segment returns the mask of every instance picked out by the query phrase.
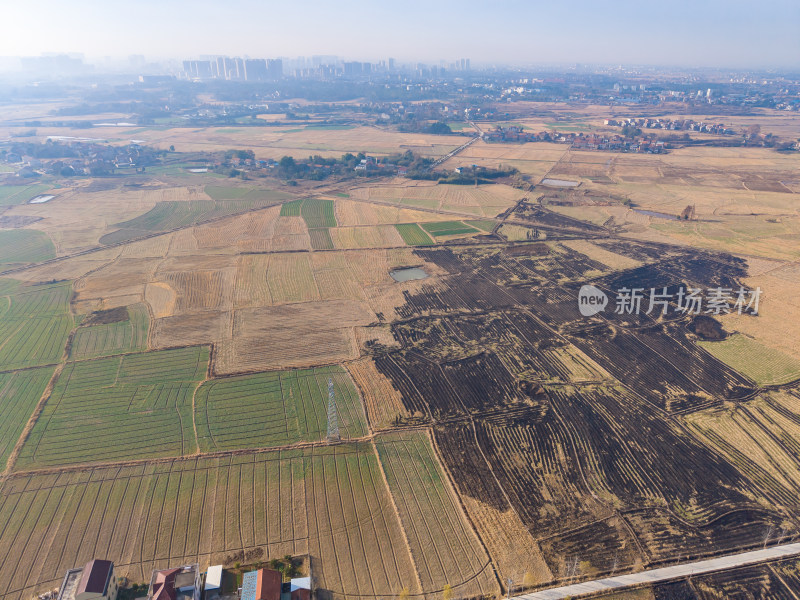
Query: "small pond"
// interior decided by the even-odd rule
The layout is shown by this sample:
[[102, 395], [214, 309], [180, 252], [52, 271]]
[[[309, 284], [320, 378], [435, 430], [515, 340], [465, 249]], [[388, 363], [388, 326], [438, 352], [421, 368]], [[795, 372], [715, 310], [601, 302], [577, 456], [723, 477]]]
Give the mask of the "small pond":
[[680, 220], [677, 216], [665, 213], [640, 209], [631, 209], [636, 213], [657, 218], [672, 220]]
[[424, 279], [428, 277], [428, 275], [423, 269], [416, 267], [411, 268], [406, 268], [394, 270], [390, 272], [391, 277], [397, 282], [401, 282]]

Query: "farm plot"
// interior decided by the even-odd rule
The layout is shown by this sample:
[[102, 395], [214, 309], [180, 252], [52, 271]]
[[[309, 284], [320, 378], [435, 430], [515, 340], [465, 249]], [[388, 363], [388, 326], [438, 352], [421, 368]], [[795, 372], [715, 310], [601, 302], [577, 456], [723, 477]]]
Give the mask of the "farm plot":
[[69, 313], [69, 301], [71, 290], [71, 282], [63, 283], [36, 285], [9, 285], [4, 291], [12, 293], [4, 297], [0, 296], [0, 341], [0, 370], [6, 370], [51, 364], [59, 361], [63, 353], [66, 342], [74, 324], [73, 318]]
[[147, 581], [153, 569], [199, 561], [202, 570], [210, 565], [259, 560], [310, 553], [314, 556], [314, 587], [327, 592], [336, 600], [356, 594], [397, 595], [406, 587], [413, 593], [420, 593], [415, 569], [371, 444], [343, 444], [333, 448], [265, 452], [218, 458], [185, 458], [131, 466], [86, 468], [57, 474], [20, 476], [5, 481], [0, 496], [0, 599], [21, 600], [59, 585], [65, 570], [99, 555], [114, 561], [117, 573], [134, 581]]
[[305, 302], [319, 299], [320, 295], [316, 284], [311, 266], [309, 255], [305, 253], [292, 253], [290, 254], [279, 254], [271, 257], [266, 274], [267, 283], [273, 302], [277, 304], [291, 302]]
[[722, 341], [706, 342], [699, 340], [698, 344], [711, 354], [734, 369], [753, 379], [758, 385], [769, 385], [782, 384], [800, 379], [800, 361], [779, 351], [763, 345], [747, 336], [740, 334], [735, 334]]
[[44, 261], [56, 257], [55, 247], [49, 237], [44, 232], [30, 229], [14, 229], [12, 230], [0, 230], [0, 264], [2, 268]]
[[301, 215], [305, 221], [309, 229], [321, 228], [336, 227], [337, 223], [335, 218], [334, 205], [334, 201], [321, 199], [309, 198], [303, 200], [301, 208]]
[[223, 200], [258, 200], [266, 197], [275, 198], [288, 197], [288, 195], [275, 190], [263, 189], [248, 187], [222, 186], [215, 186], [207, 185], [204, 189], [205, 193], [214, 200], [218, 201]]
[[330, 250], [334, 249], [334, 243], [331, 236], [330, 229], [326, 228], [317, 228], [315, 229], [309, 229], [309, 234], [312, 248], [315, 250]]
[[333, 241], [335, 247], [341, 249], [376, 248], [399, 247], [406, 246], [405, 242], [394, 226], [390, 225], [381, 225], [377, 226], [339, 227], [330, 230]]
[[427, 223], [423, 223], [422, 227], [426, 232], [435, 237], [441, 237], [445, 236], [469, 234], [477, 233], [479, 230], [460, 221], [441, 221], [443, 222]]
[[282, 192], [272, 191], [264, 191], [258, 198], [248, 199], [249, 198], [216, 201], [210, 200], [169, 201], [158, 202], [150, 211], [133, 219], [115, 224], [119, 229], [103, 236], [99, 241], [103, 244], [110, 244], [122, 242], [155, 232], [165, 231], [197, 224], [201, 222], [272, 205], [290, 196]]
[[22, 432], [53, 373], [54, 369], [50, 367], [13, 372], [0, 373], [0, 464], [4, 466], [15, 443]]
[[337, 226], [333, 200], [309, 198], [287, 202], [282, 205], [280, 215], [288, 217], [301, 216], [309, 229], [331, 228]]
[[435, 243], [432, 240], [419, 225], [415, 223], [409, 224], [397, 224], [395, 227], [405, 243], [412, 246], [421, 246], [432, 245]]
[[7, 185], [0, 186], [0, 206], [10, 206], [25, 203], [39, 195], [51, 189], [49, 185], [43, 184], [36, 184], [32, 185], [23, 185], [19, 186]]
[[197, 390], [195, 404], [195, 419], [197, 424], [198, 440], [201, 451], [210, 451], [256, 447], [261, 448], [288, 445], [296, 442], [321, 440], [327, 433], [328, 378], [333, 380], [341, 434], [344, 439], [361, 437], [367, 433], [366, 421], [358, 394], [346, 372], [340, 367], [323, 367], [305, 370], [269, 372], [243, 376], [208, 380]]
[[222, 340], [215, 355], [214, 373], [237, 373], [330, 364], [356, 358], [358, 353], [352, 328], [370, 323], [375, 317], [364, 304], [350, 300], [327, 300], [239, 310], [235, 312], [232, 337]]
[[197, 386], [206, 376], [209, 354], [207, 347], [185, 348], [68, 363], [63, 369], [45, 406], [22, 450], [17, 465], [20, 469], [61, 465], [187, 454], [196, 450], [192, 422], [192, 396]]
[[122, 307], [99, 312], [91, 315], [83, 322], [74, 335], [70, 350], [70, 359], [77, 360], [142, 351], [147, 350], [147, 340], [149, 328], [149, 316], [147, 308], [144, 304], [137, 304], [127, 307]]
[[793, 504], [793, 498], [800, 490], [800, 462], [796, 456], [800, 446], [800, 419], [796, 412], [800, 406], [800, 398], [790, 393], [771, 392], [767, 395], [751, 401], [738, 407], [710, 409], [689, 415], [683, 418], [701, 441], [726, 457], [762, 489], [768, 491], [776, 502], [789, 505]]
[[427, 432], [383, 434], [376, 442], [377, 451], [404, 528], [412, 554], [416, 559], [423, 589], [433, 589], [448, 584], [458, 596], [490, 595], [498, 592], [498, 587], [489, 567], [489, 559], [467, 521], [434, 454]]
[[358, 360], [347, 363], [346, 367], [360, 391], [363, 398], [367, 415], [373, 428], [382, 428], [388, 426], [397, 419], [407, 418], [409, 414], [404, 407], [400, 394], [386, 377], [378, 372], [372, 359], [367, 356]]
[[368, 225], [391, 225], [401, 223], [409, 223], [436, 220], [451, 220], [451, 216], [419, 211], [399, 206], [392, 206], [361, 201], [338, 199], [335, 202], [336, 219], [339, 227], [348, 227]]

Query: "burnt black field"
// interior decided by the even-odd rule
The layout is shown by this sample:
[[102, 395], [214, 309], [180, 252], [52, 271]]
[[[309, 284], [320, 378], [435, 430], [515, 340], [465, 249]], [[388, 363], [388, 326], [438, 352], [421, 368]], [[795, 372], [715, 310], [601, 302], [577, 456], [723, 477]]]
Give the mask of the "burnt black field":
[[[651, 566], [761, 546], [767, 532], [780, 530], [785, 537], [796, 532], [797, 491], [784, 488], [754, 463], [746, 473], [692, 435], [679, 417], [727, 402], [745, 402], [760, 392], [754, 382], [717, 360], [695, 344], [697, 323], [720, 338], [725, 332], [712, 316], [699, 320], [670, 311], [666, 317], [613, 313], [613, 306], [594, 318], [579, 315], [577, 291], [587, 281], [611, 294], [621, 288], [738, 287], [748, 271], [745, 261], [729, 256], [660, 245], [599, 239], [596, 244], [647, 263], [628, 271], [616, 271], [564, 246], [547, 253], [540, 242], [509, 247], [454, 247], [414, 251], [419, 257], [445, 270], [448, 274], [407, 296], [391, 329], [399, 348], [372, 347], [377, 367], [401, 393], [406, 410], [432, 427], [437, 449], [459, 491], [503, 512], [512, 507], [540, 546], [555, 577], [565, 576], [569, 560], [587, 561], [596, 574], [638, 565]], [[577, 378], [563, 357], [581, 357], [581, 353], [597, 366]], [[770, 481], [768, 488], [754, 481]]]

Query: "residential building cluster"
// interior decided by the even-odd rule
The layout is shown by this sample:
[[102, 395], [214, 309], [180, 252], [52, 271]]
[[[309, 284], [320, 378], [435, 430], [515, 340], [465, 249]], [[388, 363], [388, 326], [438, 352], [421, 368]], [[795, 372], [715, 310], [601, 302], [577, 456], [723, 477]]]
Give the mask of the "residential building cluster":
[[503, 127], [499, 126], [492, 130], [483, 134], [483, 139], [488, 142], [515, 142], [519, 143], [536, 142], [545, 142], [570, 144], [572, 148], [586, 150], [613, 150], [625, 152], [654, 153], [662, 153], [666, 151], [667, 145], [663, 142], [643, 136], [629, 138], [619, 135], [612, 136], [569, 132], [564, 134], [557, 131], [530, 132], [519, 126], [512, 126]]
[[698, 132], [728, 135], [732, 135], [736, 133], [732, 128], [720, 123], [714, 124], [695, 121], [691, 119], [648, 118], [626, 118], [624, 119], [605, 119], [604, 124], [608, 126], [617, 127], [631, 126], [640, 128]]
[[258, 82], [279, 80], [283, 77], [283, 64], [281, 59], [256, 59], [236, 57], [220, 57], [211, 59], [183, 61], [183, 75], [186, 79], [195, 80], [205, 80], [218, 79], [230, 81], [239, 81]]
[[[252, 570], [243, 574], [241, 588], [235, 585], [235, 574], [229, 574], [232, 580], [225, 582], [225, 571], [222, 565], [215, 565], [202, 572], [198, 563], [169, 568], [153, 570], [148, 587], [146, 600], [216, 600], [227, 590], [226, 598], [235, 595], [240, 600], [311, 600], [312, 589], [310, 576], [292, 578], [285, 583], [281, 571], [264, 568]], [[56, 600], [117, 600], [120, 590], [113, 562], [94, 558], [84, 566], [68, 570], [57, 593]]]

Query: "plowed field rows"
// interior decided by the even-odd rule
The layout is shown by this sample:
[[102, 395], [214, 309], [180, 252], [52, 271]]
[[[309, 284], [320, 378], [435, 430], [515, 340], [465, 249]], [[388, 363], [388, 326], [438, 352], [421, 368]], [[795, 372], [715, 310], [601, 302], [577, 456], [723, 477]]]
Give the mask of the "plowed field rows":
[[198, 561], [203, 569], [223, 561], [230, 567], [238, 551], [259, 551], [264, 559], [310, 553], [314, 558], [315, 588], [326, 590], [337, 600], [356, 594], [391, 596], [407, 588], [413, 593], [420, 592], [413, 563], [403, 539], [402, 530], [371, 445], [342, 445], [332, 448], [271, 452], [211, 459], [182, 459], [124, 467], [98, 468], [12, 478], [0, 489], [0, 599], [24, 600], [34, 592], [58, 586], [66, 570], [99, 555], [114, 561], [117, 574], [137, 582], [148, 581], [152, 569]]
[[392, 492], [412, 554], [416, 558], [423, 589], [434, 589], [441, 581], [450, 585], [458, 596], [488, 595], [497, 592], [498, 587], [489, 567], [489, 559], [463, 514], [460, 506], [435, 456], [427, 432], [383, 434], [377, 439], [376, 446], [389, 487]]

